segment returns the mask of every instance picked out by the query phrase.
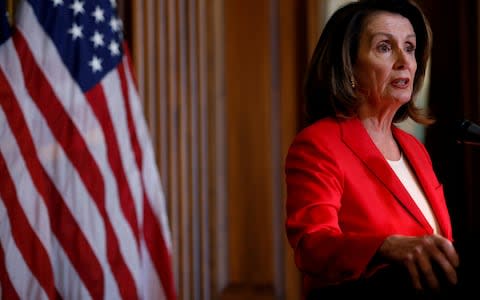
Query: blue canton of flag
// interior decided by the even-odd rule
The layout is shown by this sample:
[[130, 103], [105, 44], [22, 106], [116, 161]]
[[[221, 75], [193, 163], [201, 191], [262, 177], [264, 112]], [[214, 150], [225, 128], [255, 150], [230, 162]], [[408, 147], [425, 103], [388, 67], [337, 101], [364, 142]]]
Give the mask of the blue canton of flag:
[[83, 91], [86, 91], [99, 82], [104, 75], [114, 68], [122, 59], [122, 22], [116, 15], [116, 0], [79, 1], [81, 0], [29, 0], [40, 23], [55, 44], [62, 59], [72, 76], [78, 83]]
[[8, 13], [6, 9], [6, 5], [5, 0], [2, 0], [0, 6], [0, 44], [10, 37], [10, 25], [8, 19]]

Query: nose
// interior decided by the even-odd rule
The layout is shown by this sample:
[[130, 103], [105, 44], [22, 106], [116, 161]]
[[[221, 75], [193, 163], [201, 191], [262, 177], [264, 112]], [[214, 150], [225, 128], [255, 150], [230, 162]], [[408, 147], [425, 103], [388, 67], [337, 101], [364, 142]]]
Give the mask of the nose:
[[411, 66], [414, 62], [415, 58], [414, 54], [406, 52], [406, 51], [402, 49], [398, 49], [396, 52], [396, 59], [394, 67], [396, 69], [405, 69], [411, 67]]

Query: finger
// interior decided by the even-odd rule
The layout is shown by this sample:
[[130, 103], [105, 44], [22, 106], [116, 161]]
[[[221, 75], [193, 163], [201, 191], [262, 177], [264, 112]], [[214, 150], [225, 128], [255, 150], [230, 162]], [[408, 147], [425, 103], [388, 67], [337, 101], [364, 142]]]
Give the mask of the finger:
[[459, 257], [456, 250], [451, 241], [442, 237], [441, 238], [436, 240], [437, 245], [444, 254], [449, 261], [452, 266], [456, 268], [459, 264]]
[[417, 290], [422, 290], [423, 288], [417, 268], [414, 262], [412, 261], [406, 264], [407, 269], [410, 275], [411, 280], [414, 288]]
[[458, 280], [456, 270], [451, 264], [445, 257], [435, 257], [434, 260], [440, 267], [437, 272], [438, 272], [442, 271], [447, 279], [452, 285], [456, 285]]
[[445, 256], [444, 252], [438, 251], [434, 251], [431, 255], [432, 260], [434, 264], [440, 267], [435, 269], [436, 272], [442, 272], [444, 273], [447, 280], [453, 285], [457, 284], [458, 279], [456, 270], [454, 266], [449, 259]]
[[439, 282], [435, 273], [432, 266], [430, 258], [430, 253], [426, 252], [423, 248], [423, 250], [419, 250], [422, 252], [417, 253], [416, 258], [417, 266], [420, 271], [419, 276], [423, 277], [428, 285], [431, 289], [438, 289], [439, 285]]

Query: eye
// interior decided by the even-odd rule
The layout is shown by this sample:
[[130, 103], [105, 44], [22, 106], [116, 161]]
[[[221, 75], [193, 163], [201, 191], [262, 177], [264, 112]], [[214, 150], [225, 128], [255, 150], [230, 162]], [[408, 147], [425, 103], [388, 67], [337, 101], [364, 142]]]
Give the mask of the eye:
[[385, 42], [381, 42], [377, 47], [377, 50], [380, 52], [385, 53], [390, 51], [391, 49], [391, 47], [389, 43]]
[[405, 51], [409, 53], [414, 53], [416, 48], [416, 46], [414, 44], [410, 43], [409, 42], [406, 46]]

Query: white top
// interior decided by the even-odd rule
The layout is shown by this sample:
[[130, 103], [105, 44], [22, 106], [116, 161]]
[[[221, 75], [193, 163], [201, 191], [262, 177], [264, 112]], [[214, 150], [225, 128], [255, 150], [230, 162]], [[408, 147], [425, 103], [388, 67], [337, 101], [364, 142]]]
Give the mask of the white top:
[[430, 205], [426, 198], [424, 193], [416, 177], [412, 171], [408, 163], [404, 159], [402, 154], [400, 159], [396, 161], [387, 160], [387, 161], [394, 171], [404, 186], [423, 214], [426, 219], [434, 230], [434, 233], [439, 233], [440, 231], [438, 223], [434, 215]]

